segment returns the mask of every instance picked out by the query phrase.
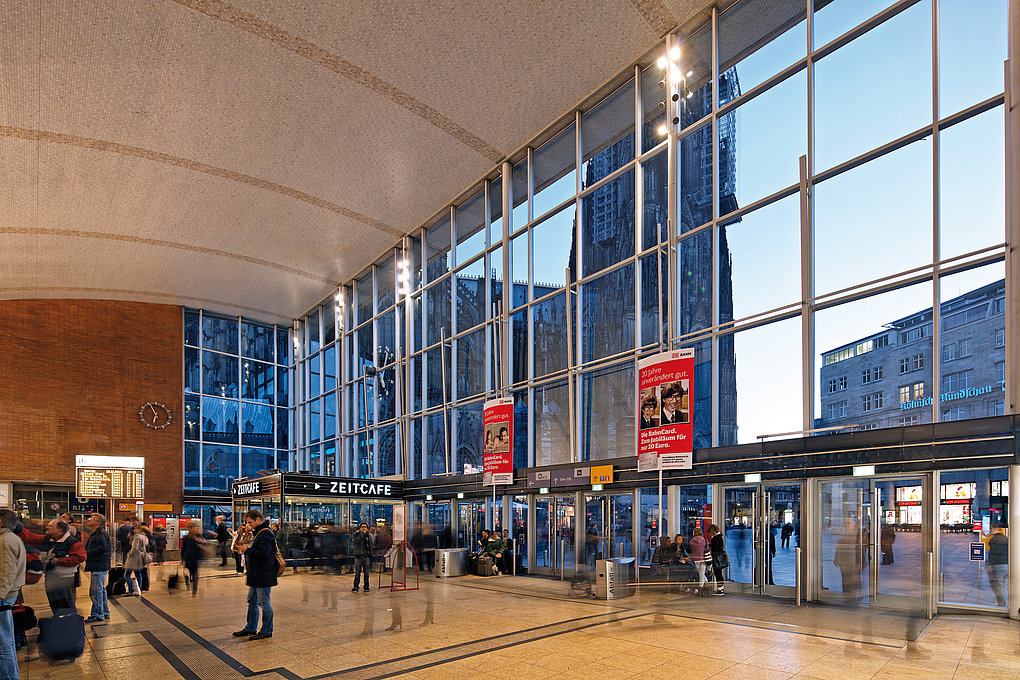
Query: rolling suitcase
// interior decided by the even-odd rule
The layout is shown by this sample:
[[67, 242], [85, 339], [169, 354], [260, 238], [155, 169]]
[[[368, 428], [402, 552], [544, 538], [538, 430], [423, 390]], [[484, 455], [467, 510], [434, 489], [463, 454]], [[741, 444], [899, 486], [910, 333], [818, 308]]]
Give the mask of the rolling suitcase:
[[494, 561], [492, 556], [487, 554], [480, 554], [477, 560], [476, 575], [481, 576], [491, 576], [494, 572]]
[[83, 654], [85, 645], [85, 637], [84, 618], [71, 610], [61, 610], [51, 617], [39, 619], [38, 623], [40, 631], [38, 639], [41, 653], [52, 661], [65, 660], [74, 660]]

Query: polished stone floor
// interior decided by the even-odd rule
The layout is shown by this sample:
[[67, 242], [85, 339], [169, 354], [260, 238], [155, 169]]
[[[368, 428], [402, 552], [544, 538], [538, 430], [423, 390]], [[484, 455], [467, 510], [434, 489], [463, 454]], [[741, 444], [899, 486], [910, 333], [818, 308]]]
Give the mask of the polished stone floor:
[[[802, 678], [861, 680], [873, 678], [1020, 678], [1020, 623], [982, 616], [938, 616], [933, 622], [899, 614], [821, 605], [794, 607], [787, 601], [744, 596], [700, 597], [644, 587], [633, 597], [607, 602], [596, 600], [558, 580], [508, 576], [441, 579], [423, 575], [420, 590], [400, 592], [377, 589], [374, 575], [372, 592], [351, 593], [351, 577], [308, 573], [288, 574], [272, 592], [276, 629], [271, 639], [255, 641], [230, 636], [244, 626], [246, 588], [230, 569], [205, 568], [198, 598], [179, 590], [171, 594], [153, 570], [153, 589], [142, 598], [117, 597], [111, 622], [89, 628], [86, 653], [74, 663], [50, 664], [19, 651], [23, 678], [90, 678], [112, 680], [230, 680], [253, 677], [278, 680], [387, 678], [599, 678], [731, 678], [740, 680]], [[41, 586], [26, 587], [26, 596], [43, 616], [47, 609]], [[88, 614], [87, 588], [79, 588], [79, 611]]]

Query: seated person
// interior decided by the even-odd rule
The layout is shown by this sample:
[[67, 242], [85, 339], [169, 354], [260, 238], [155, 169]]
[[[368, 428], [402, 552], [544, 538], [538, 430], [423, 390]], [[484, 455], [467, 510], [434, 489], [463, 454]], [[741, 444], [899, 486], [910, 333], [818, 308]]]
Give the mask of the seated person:
[[677, 548], [668, 535], [660, 537], [659, 544], [652, 556], [651, 563], [656, 566], [658, 574], [668, 578], [670, 574], [672, 566], [677, 562]]
[[488, 542], [485, 547], [485, 552], [491, 556], [493, 560], [493, 573], [497, 575], [501, 573], [500, 565], [502, 564], [503, 555], [506, 548], [506, 544], [500, 535], [498, 531], [494, 531], [489, 537]]
[[509, 530], [504, 529], [502, 533], [502, 537], [505, 547], [500, 568], [503, 573], [513, 573], [514, 548], [513, 539], [510, 538]]

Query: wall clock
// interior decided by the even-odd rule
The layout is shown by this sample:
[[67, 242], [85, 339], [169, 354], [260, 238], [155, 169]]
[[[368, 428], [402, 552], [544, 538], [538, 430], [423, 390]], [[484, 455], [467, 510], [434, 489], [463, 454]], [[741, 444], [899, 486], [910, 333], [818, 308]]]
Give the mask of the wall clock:
[[169, 426], [172, 421], [172, 414], [169, 408], [165, 405], [158, 402], [151, 401], [144, 404], [139, 410], [138, 415], [141, 422], [151, 429], [163, 429]]

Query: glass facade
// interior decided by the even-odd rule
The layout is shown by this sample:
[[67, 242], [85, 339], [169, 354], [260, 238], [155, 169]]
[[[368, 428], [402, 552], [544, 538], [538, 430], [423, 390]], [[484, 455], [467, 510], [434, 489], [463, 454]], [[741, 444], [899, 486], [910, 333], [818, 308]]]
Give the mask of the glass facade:
[[[889, 3], [826, 2], [805, 14], [804, 4], [741, 0], [691, 32], [672, 35], [639, 66], [613, 81], [620, 85], [500, 167], [453, 204], [300, 320], [297, 453], [289, 468], [364, 477], [400, 473], [415, 478], [476, 471], [481, 461], [481, 403], [499, 394], [515, 399], [515, 467], [565, 464], [635, 455], [635, 361], [666, 348], [695, 347], [697, 360], [694, 401], [696, 448], [753, 442], [765, 434], [831, 428], [882, 428], [1002, 414], [1005, 410], [1004, 111], [1001, 65], [1006, 56], [1006, 0], [971, 5], [950, 0]], [[222, 347], [191, 343], [186, 350], [202, 377], [193, 394], [212, 415], [202, 420], [199, 457], [210, 447], [245, 446], [226, 431], [272, 404], [262, 371], [267, 358], [228, 356]]]
[[196, 309], [184, 309], [184, 484], [185, 494], [196, 491], [228, 495], [231, 481], [237, 477], [255, 475], [261, 471], [289, 465], [291, 405], [290, 398], [291, 346], [288, 329], [243, 318], [222, 316]]

